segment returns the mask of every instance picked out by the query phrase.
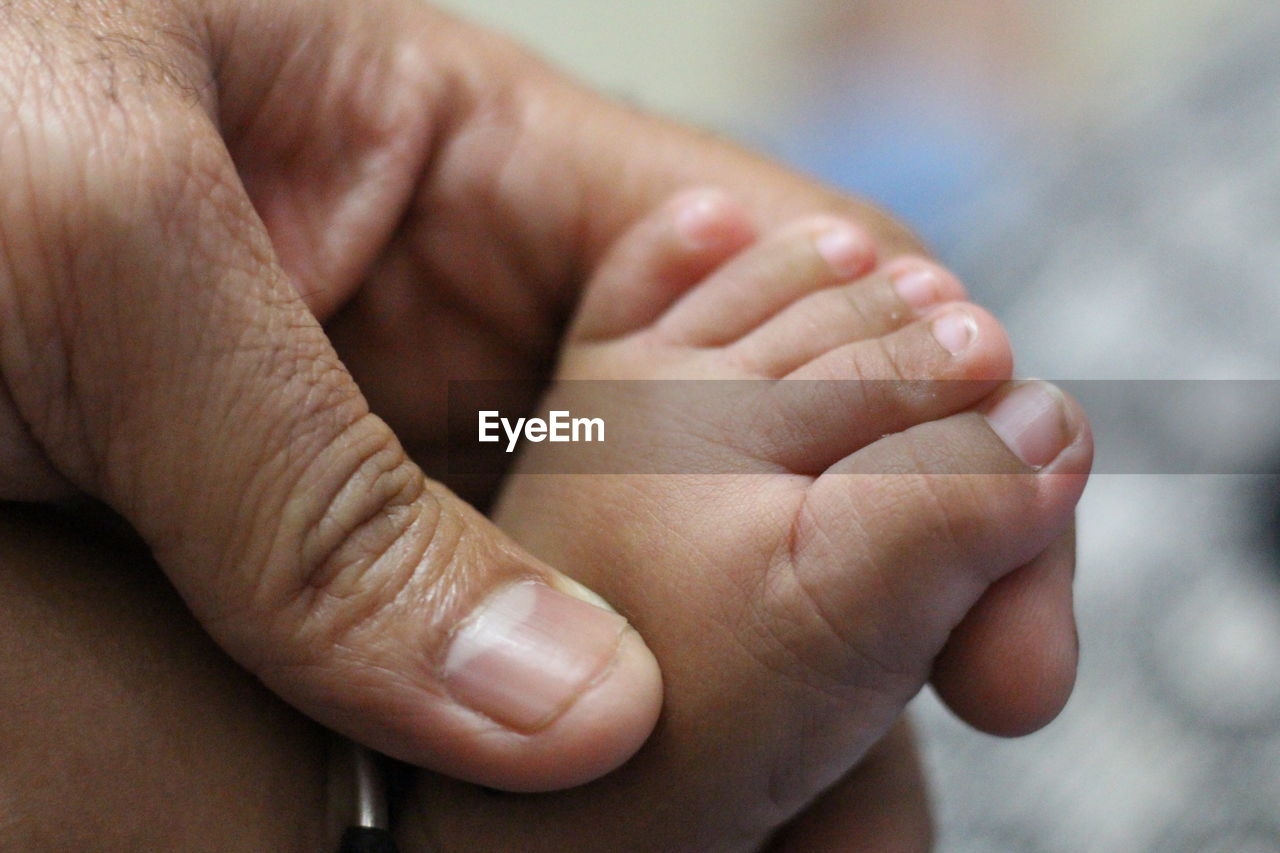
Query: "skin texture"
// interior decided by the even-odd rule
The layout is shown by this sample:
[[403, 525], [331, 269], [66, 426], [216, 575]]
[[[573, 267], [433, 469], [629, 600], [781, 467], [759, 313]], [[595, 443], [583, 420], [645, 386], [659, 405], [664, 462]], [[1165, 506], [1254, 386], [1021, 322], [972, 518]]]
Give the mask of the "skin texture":
[[[453, 629], [489, 592], [530, 577], [563, 586], [555, 570], [524, 552], [426, 474], [441, 474], [446, 377], [542, 377], [583, 282], [624, 229], [676, 190], [693, 182], [724, 185], [739, 194], [758, 228], [821, 209], [850, 216], [875, 239], [882, 259], [918, 246], [877, 212], [714, 140], [603, 101], [555, 75], [510, 45], [412, 2], [23, 2], [0, 10], [1, 173], [8, 189], [0, 199], [0, 447], [6, 471], [3, 497], [26, 500], [101, 499], [137, 530], [196, 617], [217, 643], [279, 695], [314, 718], [401, 757], [488, 784], [536, 789], [583, 781], [626, 759], [651, 729], [659, 702], [657, 666], [634, 634], [622, 648], [610, 684], [537, 733], [504, 731], [458, 706], [438, 675]], [[1057, 711], [1048, 705], [991, 713], [988, 699], [1011, 687], [984, 659], [983, 637], [1001, 635], [1000, 621], [1044, 606], [1069, 615], [1069, 585], [1056, 582], [1019, 587], [943, 654], [953, 672], [984, 671], [982, 726], [1016, 731]], [[1069, 551], [1055, 545], [1040, 558], [1053, 578], [1070, 577]], [[954, 677], [947, 699], [963, 710], [965, 680]]]

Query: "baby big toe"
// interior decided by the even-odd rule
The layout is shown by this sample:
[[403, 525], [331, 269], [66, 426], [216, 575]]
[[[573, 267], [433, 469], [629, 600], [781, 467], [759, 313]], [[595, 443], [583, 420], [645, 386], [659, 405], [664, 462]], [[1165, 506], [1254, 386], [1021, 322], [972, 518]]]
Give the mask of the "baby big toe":
[[991, 584], [1040, 553], [1070, 524], [1091, 461], [1092, 443], [1088, 426], [1076, 403], [1044, 383], [1026, 383], [1005, 389], [984, 413], [968, 412], [917, 426], [880, 440], [836, 465], [811, 485], [794, 527], [787, 578], [794, 584], [793, 592], [815, 609], [819, 624], [835, 631], [851, 654], [830, 661], [836, 678], [841, 668], [878, 662], [886, 675], [921, 679], [953, 630]]

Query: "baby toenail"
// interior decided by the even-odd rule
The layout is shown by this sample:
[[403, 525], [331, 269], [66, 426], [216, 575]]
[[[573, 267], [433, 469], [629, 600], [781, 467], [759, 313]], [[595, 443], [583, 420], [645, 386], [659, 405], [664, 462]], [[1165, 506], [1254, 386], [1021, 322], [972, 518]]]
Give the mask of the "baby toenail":
[[969, 312], [959, 309], [946, 312], [932, 322], [931, 330], [936, 340], [953, 356], [958, 356], [970, 346], [978, 334], [977, 323]]
[[1070, 442], [1071, 429], [1066, 416], [1061, 393], [1051, 385], [1036, 381], [1019, 385], [1003, 397], [986, 414], [990, 426], [1007, 446], [1028, 466], [1038, 469], [1054, 460]]
[[818, 235], [815, 240], [815, 247], [818, 253], [829, 266], [834, 274], [843, 279], [849, 279], [859, 276], [866, 271], [872, 256], [872, 246], [866, 235], [858, 229], [850, 225], [839, 224]]
[[941, 288], [941, 279], [936, 271], [926, 268], [913, 268], [897, 274], [892, 279], [893, 286], [900, 299], [907, 305], [918, 312], [931, 306], [938, 301]]

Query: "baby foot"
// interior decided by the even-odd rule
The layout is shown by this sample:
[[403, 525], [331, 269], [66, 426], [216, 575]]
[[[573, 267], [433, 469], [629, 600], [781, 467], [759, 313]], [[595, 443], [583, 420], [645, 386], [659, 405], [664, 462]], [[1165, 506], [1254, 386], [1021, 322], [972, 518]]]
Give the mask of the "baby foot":
[[530, 445], [496, 512], [499, 523], [532, 552], [602, 593], [638, 627], [663, 666], [666, 696], [662, 719], [651, 741], [625, 767], [596, 783], [558, 795], [493, 797], [440, 779], [424, 791], [425, 807], [409, 819], [448, 850], [450, 837], [491, 850], [753, 850], [858, 762], [930, 676], [934, 660], [989, 587], [1041, 553], [1068, 527], [1091, 460], [1091, 435], [1076, 404], [1043, 382], [1007, 384], [1013, 360], [1002, 328], [947, 273], [921, 260], [901, 259], [875, 270], [871, 246], [854, 226], [824, 216], [793, 223], [747, 246], [745, 219], [721, 196], [683, 197], [636, 227], [601, 269], [570, 335], [557, 377], [562, 380], [757, 380], [752, 383], [656, 383], [662, 387], [694, 389], [686, 402], [748, 388], [732, 405], [702, 405], [694, 415], [618, 384], [562, 382], [547, 407], [601, 416], [613, 434], [653, 436], [643, 450], [609, 443], [592, 449], [591, 464], [607, 472], [610, 453], [630, 454], [612, 470], [635, 473], [541, 476], [551, 444]]

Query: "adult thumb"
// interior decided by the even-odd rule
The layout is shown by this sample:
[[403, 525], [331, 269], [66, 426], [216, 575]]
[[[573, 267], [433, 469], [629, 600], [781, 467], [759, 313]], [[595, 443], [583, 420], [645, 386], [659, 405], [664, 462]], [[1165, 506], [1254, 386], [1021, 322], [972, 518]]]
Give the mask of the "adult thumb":
[[196, 616], [227, 652], [297, 708], [338, 731], [401, 759], [493, 787], [532, 791], [574, 785], [607, 772], [637, 750], [656, 720], [662, 690], [657, 664], [640, 637], [599, 598], [529, 555], [446, 489], [424, 477], [384, 422], [375, 416], [280, 266], [212, 123], [187, 104], [151, 104], [133, 115], [127, 138], [81, 140], [65, 127], [30, 146], [28, 194], [7, 205], [0, 360], [15, 406], [60, 474], [113, 507], [135, 526]]

